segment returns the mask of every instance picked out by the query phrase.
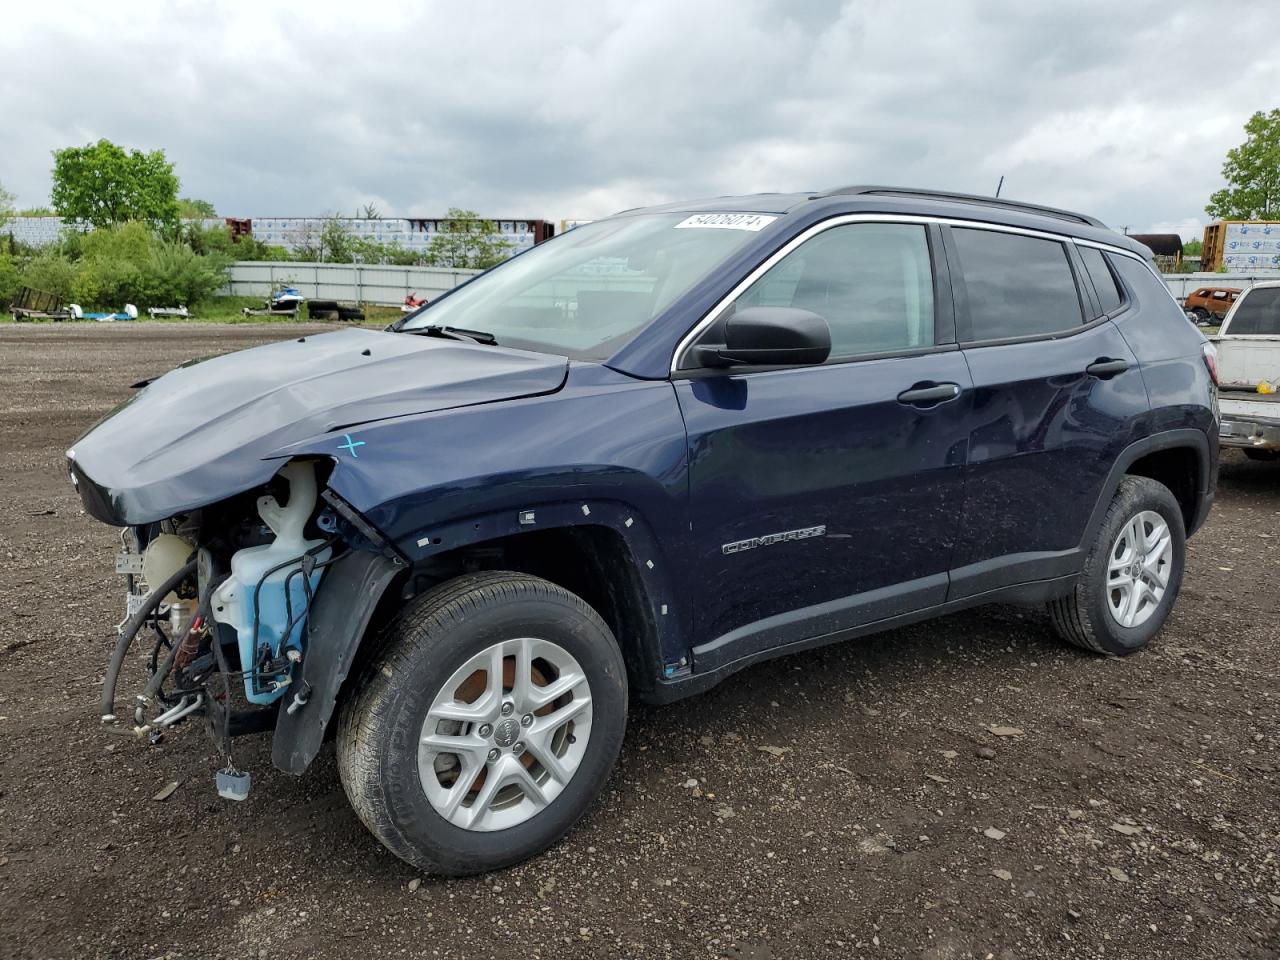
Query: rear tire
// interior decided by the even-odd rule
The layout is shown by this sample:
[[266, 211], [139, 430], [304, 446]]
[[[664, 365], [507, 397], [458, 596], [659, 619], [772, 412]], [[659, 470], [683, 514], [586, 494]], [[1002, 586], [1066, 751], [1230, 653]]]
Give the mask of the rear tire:
[[343, 707], [337, 731], [337, 759], [342, 782], [359, 820], [393, 853], [424, 872], [460, 876], [504, 868], [536, 855], [568, 833], [603, 788], [621, 747], [627, 715], [627, 683], [622, 653], [606, 624], [582, 599], [547, 581], [515, 572], [488, 572], [457, 577], [410, 601], [383, 633], [382, 646]]
[[[1152, 479], [1132, 476], [1123, 478], [1101, 524], [1072, 593], [1049, 602], [1047, 609], [1057, 631], [1068, 642], [1099, 654], [1124, 657], [1145, 647], [1165, 622], [1179, 592], [1185, 561], [1185, 532], [1181, 507], [1167, 487]], [[1163, 530], [1167, 536], [1158, 541], [1154, 538]]]

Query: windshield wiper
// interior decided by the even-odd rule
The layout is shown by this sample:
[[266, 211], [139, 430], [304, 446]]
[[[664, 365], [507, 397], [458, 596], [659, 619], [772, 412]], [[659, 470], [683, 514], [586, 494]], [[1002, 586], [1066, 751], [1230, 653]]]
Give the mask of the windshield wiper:
[[485, 345], [497, 345], [496, 337], [492, 334], [487, 332], [437, 324], [415, 328], [405, 329], [400, 332], [473, 342]]

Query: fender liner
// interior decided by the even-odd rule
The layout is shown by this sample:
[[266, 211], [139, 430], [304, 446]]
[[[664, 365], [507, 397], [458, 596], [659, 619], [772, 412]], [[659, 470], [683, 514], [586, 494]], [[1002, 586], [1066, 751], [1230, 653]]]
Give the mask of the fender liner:
[[[287, 709], [280, 709], [272, 745], [272, 762], [279, 770], [294, 774], [303, 774], [320, 749], [336, 703], [337, 694], [350, 669], [370, 621], [387, 587], [405, 567], [390, 556], [366, 551], [353, 551], [333, 563], [320, 585], [308, 618], [308, 639], [306, 653], [292, 691], [283, 699]], [[288, 709], [300, 697], [304, 700], [291, 714]]]

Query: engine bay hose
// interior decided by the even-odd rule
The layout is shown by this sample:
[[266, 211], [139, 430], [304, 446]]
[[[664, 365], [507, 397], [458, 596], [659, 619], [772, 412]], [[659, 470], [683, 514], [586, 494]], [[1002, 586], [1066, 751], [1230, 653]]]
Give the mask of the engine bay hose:
[[[149, 701], [158, 694], [165, 680], [172, 671], [180, 654], [185, 648], [190, 652], [189, 642], [197, 636], [196, 623], [206, 623], [210, 613], [212, 592], [226, 578], [225, 574], [215, 583], [207, 584], [199, 600], [199, 605], [185, 625], [180, 641], [173, 643], [163, 664], [157, 667], [143, 695], [144, 701]], [[143, 722], [135, 716], [138, 723]]]
[[117, 680], [129, 648], [138, 632], [164, 598], [196, 571], [197, 560], [193, 557], [181, 568], [150, 593], [136, 612], [126, 623], [113, 652], [105, 674], [101, 707], [102, 718], [105, 723], [115, 719], [114, 708]]

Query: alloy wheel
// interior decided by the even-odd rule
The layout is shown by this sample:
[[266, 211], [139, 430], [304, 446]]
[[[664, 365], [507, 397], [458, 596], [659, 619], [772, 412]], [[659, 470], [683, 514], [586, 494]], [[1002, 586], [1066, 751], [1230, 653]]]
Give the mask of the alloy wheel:
[[1173, 539], [1167, 523], [1158, 512], [1142, 511], [1125, 524], [1116, 539], [1108, 557], [1107, 605], [1111, 615], [1120, 626], [1130, 629], [1139, 626], [1152, 616], [1166, 593], [1173, 556]]
[[524, 823], [550, 804], [566, 787], [583, 760], [591, 731], [591, 696], [586, 674], [575, 658], [561, 646], [543, 639], [524, 637], [501, 641], [476, 654], [454, 672], [435, 697], [422, 726], [418, 755], [419, 775], [424, 792], [435, 810], [453, 825], [472, 831], [502, 830]]

